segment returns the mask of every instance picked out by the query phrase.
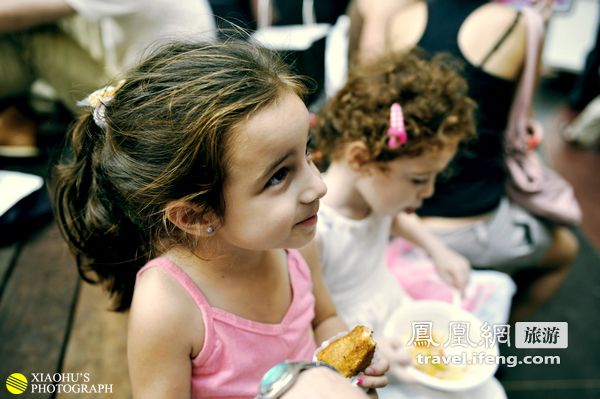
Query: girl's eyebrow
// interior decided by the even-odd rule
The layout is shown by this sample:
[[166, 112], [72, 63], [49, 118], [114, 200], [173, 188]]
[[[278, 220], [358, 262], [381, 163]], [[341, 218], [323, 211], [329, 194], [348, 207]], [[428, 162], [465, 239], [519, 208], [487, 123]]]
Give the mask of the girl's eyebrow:
[[282, 163], [290, 156], [293, 154], [293, 151], [290, 151], [283, 156], [272, 163], [267, 167], [258, 180], [262, 180], [271, 175], [272, 172]]
[[[274, 170], [290, 156], [293, 155], [294, 151], [293, 149], [287, 153], [283, 156], [269, 165], [261, 175], [259, 179], [257, 180], [262, 180], [271, 175]], [[310, 137], [310, 131], [309, 129], [307, 136], [307, 141]]]
[[436, 168], [431, 168], [429, 169], [423, 170], [421, 171], [413, 172], [414, 175], [423, 175], [421, 176], [429, 175], [440, 172], [440, 170]]
[[429, 171], [425, 172], [421, 172], [413, 173], [414, 176], [423, 176], [421, 177], [430, 176], [428, 175], [439, 173], [438, 171]]

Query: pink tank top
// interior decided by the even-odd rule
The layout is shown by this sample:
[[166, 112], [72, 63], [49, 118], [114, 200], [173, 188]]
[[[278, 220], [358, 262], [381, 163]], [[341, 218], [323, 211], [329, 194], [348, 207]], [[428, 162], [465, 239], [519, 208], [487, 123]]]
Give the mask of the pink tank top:
[[289, 275], [293, 294], [291, 305], [280, 324], [265, 324], [245, 319], [217, 308], [211, 307], [199, 289], [183, 271], [167, 259], [157, 258], [147, 263], [138, 273], [138, 277], [149, 267], [161, 267], [177, 279], [193, 298], [202, 313], [206, 333], [204, 345], [197, 357], [192, 360], [192, 398], [254, 398], [258, 392], [259, 380], [271, 367], [287, 359], [294, 360], [311, 360], [316, 347], [312, 330], [315, 300], [312, 291], [312, 281], [309, 267], [299, 253], [295, 250], [287, 250]]

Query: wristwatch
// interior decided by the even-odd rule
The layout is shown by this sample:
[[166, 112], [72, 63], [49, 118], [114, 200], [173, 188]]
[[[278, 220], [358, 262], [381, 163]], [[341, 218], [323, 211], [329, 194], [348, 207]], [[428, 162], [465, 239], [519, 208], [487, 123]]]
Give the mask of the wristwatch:
[[278, 398], [286, 392], [293, 384], [297, 378], [300, 372], [309, 368], [318, 367], [327, 367], [339, 373], [336, 368], [326, 363], [317, 361], [313, 362], [304, 361], [294, 362], [287, 360], [278, 364], [265, 373], [261, 380], [258, 395], [255, 399], [273, 399]]

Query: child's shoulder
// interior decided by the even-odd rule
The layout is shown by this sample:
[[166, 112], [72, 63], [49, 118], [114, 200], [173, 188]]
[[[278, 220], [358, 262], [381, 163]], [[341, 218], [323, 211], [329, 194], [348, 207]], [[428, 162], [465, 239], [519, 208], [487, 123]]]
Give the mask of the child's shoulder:
[[178, 270], [183, 273], [173, 262], [164, 258], [159, 258], [151, 261], [152, 267], [148, 267], [139, 275], [135, 289], [130, 313], [130, 332], [140, 332], [148, 339], [153, 337], [158, 342], [166, 340], [171, 340], [184, 343], [189, 341], [191, 350], [197, 354], [204, 342], [204, 324], [201, 311], [188, 291], [176, 277], [168, 270]]
[[[177, 280], [161, 267], [148, 267], [139, 274], [134, 293], [129, 320], [127, 352], [132, 384], [140, 392], [171, 392], [176, 388], [163, 385], [169, 381], [179, 381], [189, 387], [191, 376], [191, 358], [197, 357], [204, 345], [205, 332], [201, 313], [194, 307], [194, 301]], [[163, 260], [153, 261], [153, 266], [160, 264]]]

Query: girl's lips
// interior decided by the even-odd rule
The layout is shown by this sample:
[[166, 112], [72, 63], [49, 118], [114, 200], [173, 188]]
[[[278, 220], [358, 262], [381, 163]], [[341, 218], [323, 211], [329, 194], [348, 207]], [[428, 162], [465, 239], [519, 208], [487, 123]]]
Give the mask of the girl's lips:
[[297, 225], [304, 226], [312, 226], [317, 223], [318, 218], [317, 214], [314, 215], [298, 223], [297, 224]]
[[408, 207], [404, 209], [404, 212], [408, 214], [410, 214], [415, 213], [417, 209], [421, 208], [422, 204], [422, 202], [418, 202], [420, 203], [413, 207]]

